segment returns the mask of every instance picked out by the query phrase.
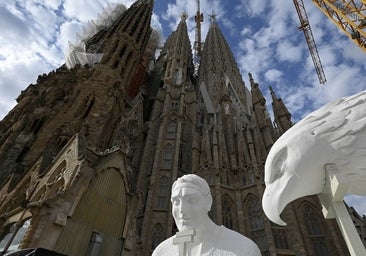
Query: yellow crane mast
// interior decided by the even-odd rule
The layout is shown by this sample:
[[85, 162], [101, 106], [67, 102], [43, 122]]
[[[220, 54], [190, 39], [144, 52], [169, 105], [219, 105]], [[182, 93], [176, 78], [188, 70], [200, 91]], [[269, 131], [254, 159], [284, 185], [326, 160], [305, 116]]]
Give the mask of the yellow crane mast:
[[303, 31], [306, 39], [307, 43], [312, 59], [318, 78], [320, 83], [323, 84], [326, 82], [326, 78], [324, 72], [319, 55], [315, 42], [307, 15], [304, 5], [302, 0], [293, 0], [296, 9], [299, 17], [300, 23], [299, 29]]
[[315, 5], [328, 17], [359, 47], [366, 52], [366, 0], [357, 1], [351, 0], [312, 0]]
[[196, 28], [195, 33], [194, 52], [194, 61], [195, 71], [195, 75], [197, 75], [200, 61], [202, 47], [201, 36], [201, 22], [203, 22], [204, 18], [202, 13], [200, 11], [200, 0], [197, 0], [196, 5], [197, 3], [197, 12], [195, 16]]
[[201, 56], [201, 43], [202, 45], [201, 38], [201, 23], [204, 20], [203, 15], [200, 11], [200, 2], [201, 1], [197, 0], [197, 12], [195, 16], [196, 27], [195, 40], [195, 51], [197, 56]]

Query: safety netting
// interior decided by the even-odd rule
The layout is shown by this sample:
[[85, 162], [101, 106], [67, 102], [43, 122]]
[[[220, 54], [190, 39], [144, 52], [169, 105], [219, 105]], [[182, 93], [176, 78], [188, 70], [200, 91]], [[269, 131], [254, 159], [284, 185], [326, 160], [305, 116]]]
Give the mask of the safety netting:
[[126, 11], [127, 8], [121, 4], [109, 4], [103, 9], [102, 13], [98, 14], [98, 18], [94, 21], [89, 21], [87, 25], [83, 27], [81, 34], [77, 34], [77, 40], [74, 44], [69, 41], [69, 47], [67, 52], [65, 55], [65, 63], [67, 68], [70, 69], [74, 67], [78, 64], [83, 65], [81, 66], [87, 65], [92, 66], [100, 62], [103, 56], [103, 52], [96, 52], [92, 50], [87, 50], [86, 44], [90, 38], [97, 34], [100, 30], [107, 30], [122, 13]]

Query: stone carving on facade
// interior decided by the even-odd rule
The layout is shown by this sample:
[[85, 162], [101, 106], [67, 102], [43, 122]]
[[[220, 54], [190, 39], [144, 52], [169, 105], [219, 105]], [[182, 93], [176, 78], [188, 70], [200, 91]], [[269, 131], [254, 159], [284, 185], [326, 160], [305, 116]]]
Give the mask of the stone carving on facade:
[[74, 138], [63, 150], [54, 161], [54, 163], [44, 176], [38, 180], [38, 185], [34, 192], [34, 195], [29, 199], [32, 201], [37, 201], [38, 203], [42, 203], [46, 201], [56, 197], [64, 193], [73, 183], [75, 177], [80, 170], [80, 166], [83, 160], [83, 156], [78, 151], [78, 140]]
[[26, 191], [26, 199], [28, 202], [33, 195], [36, 189], [39, 182], [40, 175], [39, 174], [39, 170], [41, 163], [41, 162], [39, 159], [33, 167], [32, 166], [32, 171], [28, 173], [30, 173], [30, 181]]
[[230, 111], [230, 105], [227, 103], [225, 103], [224, 106], [224, 111], [225, 115], [230, 115], [231, 114]]
[[134, 148], [137, 142], [137, 137], [139, 130], [138, 124], [137, 120], [129, 120], [128, 122], [124, 122], [119, 130], [119, 132], [115, 141], [115, 145], [119, 146], [120, 147], [122, 151], [126, 153], [126, 155], [130, 156], [134, 153]]

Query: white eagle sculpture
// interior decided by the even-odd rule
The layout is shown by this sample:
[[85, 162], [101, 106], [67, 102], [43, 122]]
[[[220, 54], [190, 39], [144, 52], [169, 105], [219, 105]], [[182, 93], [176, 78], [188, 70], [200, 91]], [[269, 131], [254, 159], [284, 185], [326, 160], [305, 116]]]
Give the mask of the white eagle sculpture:
[[273, 145], [268, 155], [265, 165], [265, 189], [262, 202], [264, 211], [270, 220], [281, 225], [287, 225], [279, 216], [287, 204], [298, 198], [322, 193], [325, 185], [325, 164], [334, 164], [339, 172], [346, 175], [349, 185], [345, 194], [366, 195], [366, 90], [355, 95], [343, 98], [330, 103], [313, 112], [285, 132]]

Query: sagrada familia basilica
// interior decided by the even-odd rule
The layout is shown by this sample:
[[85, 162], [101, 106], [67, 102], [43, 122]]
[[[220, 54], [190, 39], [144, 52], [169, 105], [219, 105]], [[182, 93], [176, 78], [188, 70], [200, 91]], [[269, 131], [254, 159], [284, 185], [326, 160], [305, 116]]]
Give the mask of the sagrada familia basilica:
[[42, 248], [55, 255], [149, 255], [159, 243], [177, 232], [171, 212], [170, 191], [172, 183], [180, 176], [190, 173], [198, 174], [209, 183], [214, 203], [209, 214], [214, 222], [234, 230], [252, 239], [259, 247], [263, 255], [348, 255], [347, 248], [335, 220], [324, 220], [318, 198], [310, 196], [297, 200], [286, 208], [282, 217], [289, 225], [278, 226], [267, 219], [262, 210], [261, 200], [264, 189], [264, 164], [269, 150], [278, 137], [292, 126], [291, 115], [281, 99], [270, 86], [273, 116], [269, 114], [262, 90], [267, 90], [269, 85], [261, 86], [251, 74], [245, 75], [249, 82], [245, 83], [218, 21], [212, 20], [200, 54], [199, 67], [195, 63], [187, 28], [186, 15], [182, 15], [179, 24], [164, 43], [159, 55], [155, 56], [157, 45], [156, 35], [150, 26], [153, 7], [153, 0], [139, 0], [118, 15], [110, 26], [102, 28], [87, 40], [82, 48], [75, 47], [65, 64], [48, 74], [40, 75], [36, 83], [28, 86], [17, 98], [17, 104], [0, 123], [0, 254], [28, 248]]

